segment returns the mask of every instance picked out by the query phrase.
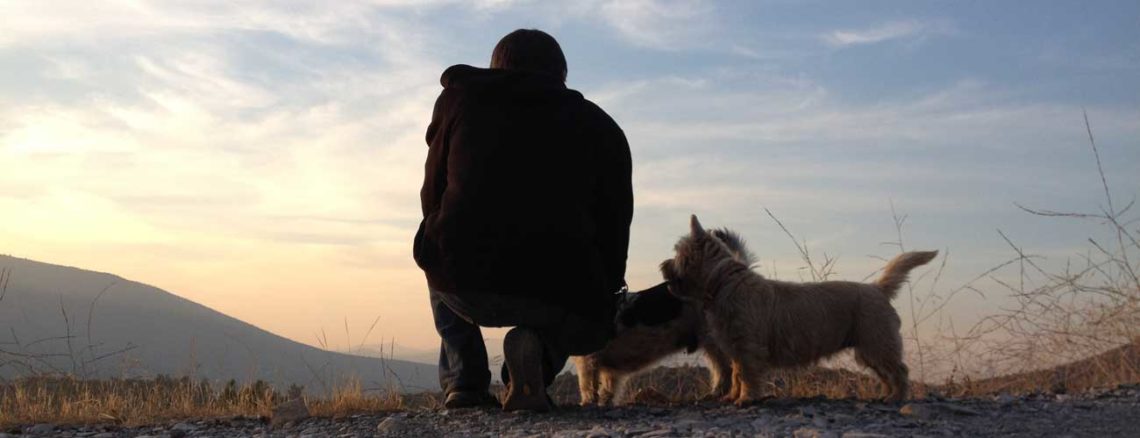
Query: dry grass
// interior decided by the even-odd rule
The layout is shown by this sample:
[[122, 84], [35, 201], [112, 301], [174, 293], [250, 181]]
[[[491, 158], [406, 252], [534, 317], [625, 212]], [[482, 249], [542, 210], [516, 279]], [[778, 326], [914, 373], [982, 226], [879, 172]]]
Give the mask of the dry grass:
[[312, 415], [337, 418], [357, 414], [387, 412], [404, 409], [410, 406], [433, 403], [434, 398], [426, 397], [409, 399], [395, 389], [373, 390], [365, 390], [358, 380], [353, 379], [334, 389], [333, 393], [328, 398], [311, 398], [305, 399]]
[[[269, 417], [273, 406], [288, 399], [287, 395], [260, 381], [243, 385], [232, 382], [225, 385], [213, 385], [184, 378], [177, 379], [163, 378], [140, 380], [83, 380], [67, 377], [40, 377], [20, 379], [0, 384], [0, 427], [40, 423], [73, 424], [111, 423], [127, 426], [168, 422], [184, 419], [221, 418], [241, 416], [250, 417]], [[306, 403], [314, 416], [340, 417], [363, 413], [389, 412], [409, 407], [408, 399], [393, 390], [366, 391], [358, 382], [351, 380], [336, 388], [328, 397], [306, 397]], [[430, 406], [431, 397], [418, 397], [410, 400]]]
[[959, 382], [949, 382], [939, 388], [944, 394], [963, 397], [991, 395], [1004, 393], [1013, 394], [1040, 393], [1078, 393], [1094, 389], [1110, 388], [1124, 384], [1132, 384], [1140, 382], [1140, 338], [1132, 343], [1092, 357], [1050, 368], [999, 376], [980, 380], [964, 379]]
[[185, 379], [123, 380], [82, 380], [66, 377], [19, 378], [0, 387], [0, 424], [7, 425], [43, 422], [60, 423], [116, 423], [129, 425], [181, 418], [243, 415], [256, 416], [267, 415], [271, 407], [283, 397], [262, 383], [240, 386], [233, 384], [217, 388], [205, 383]]

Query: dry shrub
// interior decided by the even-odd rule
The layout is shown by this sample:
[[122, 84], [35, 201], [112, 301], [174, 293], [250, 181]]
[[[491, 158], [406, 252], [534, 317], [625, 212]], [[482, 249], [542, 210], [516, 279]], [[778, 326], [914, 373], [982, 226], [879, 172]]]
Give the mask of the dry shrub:
[[991, 377], [962, 387], [977, 386], [979, 391], [1031, 392], [1041, 390], [1068, 390], [1137, 382], [1137, 344], [1140, 340], [1140, 270], [1139, 217], [1129, 216], [1133, 202], [1121, 207], [1114, 198], [1101, 164], [1101, 159], [1086, 115], [1084, 120], [1090, 148], [1097, 167], [1103, 197], [1099, 212], [1064, 212], [1016, 206], [1035, 217], [1083, 221], [1090, 224], [1086, 250], [1060, 261], [1032, 254], [999, 231], [1000, 236], [1015, 254], [1009, 261], [979, 277], [990, 280], [994, 288], [1005, 293], [1011, 304], [1002, 307], [963, 333], [944, 334], [943, 351], [962, 369], [984, 365]]
[[388, 412], [405, 408], [405, 398], [398, 390], [390, 388], [366, 390], [357, 378], [347, 380], [342, 384], [335, 387], [333, 393], [327, 398], [307, 398], [307, 404], [312, 415], [337, 418], [358, 414]]
[[267, 415], [274, 404], [283, 398], [262, 381], [240, 386], [232, 381], [219, 389], [205, 382], [195, 382], [188, 378], [172, 379], [163, 377], [145, 380], [81, 380], [70, 377], [33, 377], [19, 379], [0, 384], [0, 424], [6, 425], [48, 422], [55, 423], [113, 423], [133, 425], [172, 419], [243, 415], [254, 416]]
[[[0, 426], [41, 423], [76, 424], [110, 423], [128, 426], [192, 419], [236, 417], [269, 417], [273, 406], [291, 398], [262, 381], [241, 384], [231, 381], [224, 385], [213, 385], [204, 381], [195, 382], [188, 378], [167, 378], [120, 380], [81, 380], [70, 377], [37, 377], [19, 379], [0, 384]], [[399, 392], [390, 389], [366, 391], [357, 380], [347, 380], [326, 397], [307, 397], [306, 402], [314, 416], [343, 417], [356, 414], [385, 412], [402, 409], [407, 405]], [[299, 393], [300, 388], [294, 387], [290, 392]]]

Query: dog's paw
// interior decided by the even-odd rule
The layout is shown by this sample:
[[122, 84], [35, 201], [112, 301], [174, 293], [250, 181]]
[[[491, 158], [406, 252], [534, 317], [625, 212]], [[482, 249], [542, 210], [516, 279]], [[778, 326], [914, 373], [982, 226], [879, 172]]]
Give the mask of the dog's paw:
[[751, 397], [744, 397], [742, 396], [733, 401], [732, 403], [738, 407], [746, 407], [757, 403], [757, 401]]

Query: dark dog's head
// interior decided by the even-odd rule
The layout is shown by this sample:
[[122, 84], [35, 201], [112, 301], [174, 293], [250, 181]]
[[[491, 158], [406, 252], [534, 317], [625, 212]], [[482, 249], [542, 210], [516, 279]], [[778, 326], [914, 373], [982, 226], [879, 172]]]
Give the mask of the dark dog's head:
[[664, 324], [681, 316], [683, 302], [670, 294], [666, 283], [662, 283], [649, 289], [639, 292], [628, 294], [619, 309], [618, 316], [619, 327], [625, 328], [639, 325], [652, 326]]
[[[619, 311], [617, 321], [619, 335], [623, 332], [636, 332], [647, 329], [652, 330], [665, 330], [672, 335], [664, 339], [672, 339], [676, 347], [683, 348], [690, 354], [700, 348], [701, 326], [699, 314], [688, 304], [671, 294], [667, 283], [663, 283], [641, 292], [627, 294]], [[657, 351], [650, 349], [646, 351]]]

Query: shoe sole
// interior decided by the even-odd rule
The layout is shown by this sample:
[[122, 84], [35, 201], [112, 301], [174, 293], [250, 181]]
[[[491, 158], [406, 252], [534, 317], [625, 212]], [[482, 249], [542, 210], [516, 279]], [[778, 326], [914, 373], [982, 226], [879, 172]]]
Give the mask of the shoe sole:
[[[550, 410], [551, 406], [546, 394], [542, 373], [542, 363], [541, 342], [535, 334], [528, 330], [516, 328], [507, 333], [504, 339], [504, 354], [511, 382], [503, 404], [503, 411], [518, 411], [522, 410], [540, 412], [546, 412]], [[526, 366], [529, 364], [538, 366]]]
[[462, 409], [488, 407], [496, 407], [500, 406], [499, 401], [489, 394], [482, 396], [461, 400], [453, 400], [445, 401], [444, 408], [449, 409]]

